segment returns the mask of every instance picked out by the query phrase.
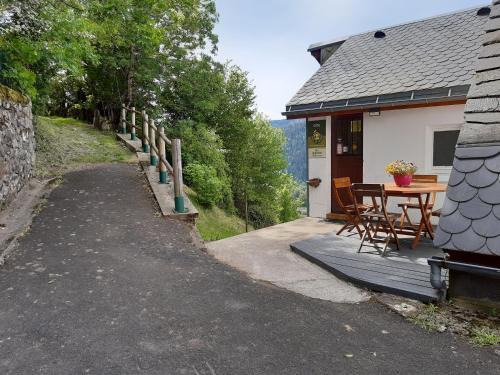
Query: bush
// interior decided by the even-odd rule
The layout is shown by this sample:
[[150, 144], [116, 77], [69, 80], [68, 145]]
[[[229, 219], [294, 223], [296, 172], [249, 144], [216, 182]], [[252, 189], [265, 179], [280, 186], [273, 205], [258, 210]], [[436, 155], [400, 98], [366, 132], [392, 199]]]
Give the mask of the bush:
[[210, 207], [218, 204], [223, 200], [226, 189], [224, 182], [217, 174], [216, 170], [213, 167], [198, 163], [192, 163], [185, 168], [185, 173], [187, 178], [190, 182], [193, 189], [196, 193], [198, 202], [203, 205]]
[[[201, 189], [208, 190], [202, 185], [199, 192], [195, 185], [196, 183], [193, 179], [195, 175], [203, 178], [200, 167], [205, 167], [210, 166], [211, 171], [210, 174], [214, 171], [221, 188], [220, 193], [223, 196], [215, 203], [229, 211], [233, 211], [234, 209], [228, 173], [228, 167], [224, 156], [222, 142], [215, 132], [209, 129], [203, 124], [188, 120], [178, 121], [175, 127], [166, 130], [171, 138], [178, 137], [182, 142], [182, 153], [183, 163], [185, 171], [186, 183], [192, 187], [202, 197]], [[208, 173], [205, 169], [204, 173]], [[210, 203], [203, 203], [206, 205]]]
[[279, 218], [280, 222], [286, 222], [294, 220], [300, 217], [299, 209], [303, 203], [300, 197], [300, 188], [299, 184], [295, 181], [291, 175], [287, 174], [283, 176], [283, 180], [282, 185], [279, 191]]

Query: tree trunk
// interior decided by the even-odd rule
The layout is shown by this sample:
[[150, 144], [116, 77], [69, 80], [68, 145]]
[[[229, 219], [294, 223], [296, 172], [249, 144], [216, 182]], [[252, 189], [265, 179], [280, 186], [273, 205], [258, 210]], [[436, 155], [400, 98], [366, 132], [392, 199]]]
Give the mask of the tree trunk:
[[133, 87], [134, 83], [133, 80], [135, 65], [135, 58], [134, 47], [132, 44], [130, 47], [130, 53], [129, 68], [127, 74], [127, 102], [130, 107], [133, 103]]
[[245, 232], [248, 232], [248, 202], [246, 190], [245, 192]]

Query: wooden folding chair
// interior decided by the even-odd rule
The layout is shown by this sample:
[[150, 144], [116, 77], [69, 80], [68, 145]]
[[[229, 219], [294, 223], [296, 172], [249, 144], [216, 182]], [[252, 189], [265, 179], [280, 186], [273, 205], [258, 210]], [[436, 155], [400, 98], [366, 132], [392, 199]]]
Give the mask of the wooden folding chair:
[[[400, 216], [400, 226], [403, 227], [406, 218], [409, 225], [412, 226], [414, 225], [409, 217], [408, 210], [415, 209], [420, 211], [420, 206], [418, 202], [414, 201], [410, 198], [405, 202], [397, 205], [403, 210]], [[412, 181], [416, 183], [438, 183], [438, 175], [414, 175]], [[432, 193], [429, 203], [429, 209], [432, 210], [435, 202], [436, 197], [436, 193]]]
[[[361, 243], [357, 253], [360, 253], [367, 236], [371, 243], [380, 242], [385, 242], [382, 252], [382, 256], [386, 255], [387, 248], [389, 243], [394, 239], [398, 251], [400, 247], [399, 239], [395, 230], [395, 224], [399, 217], [399, 214], [391, 213], [387, 212], [387, 197], [385, 192], [384, 185], [376, 184], [352, 184], [351, 190], [354, 201], [354, 205], [360, 224], [364, 227], [365, 231], [361, 239]], [[365, 197], [370, 197], [377, 206], [377, 210], [362, 212], [357, 209], [359, 203]], [[385, 238], [379, 238], [378, 233], [381, 232], [387, 233]]]
[[[332, 187], [336, 201], [344, 214], [347, 216], [346, 223], [336, 234], [339, 235], [346, 230], [350, 232], [356, 228], [361, 238], [363, 236], [363, 232], [359, 225], [359, 219], [354, 206], [354, 200], [351, 191], [351, 182], [350, 177], [332, 178]], [[358, 209], [361, 213], [369, 210], [373, 210], [373, 205], [359, 204]]]

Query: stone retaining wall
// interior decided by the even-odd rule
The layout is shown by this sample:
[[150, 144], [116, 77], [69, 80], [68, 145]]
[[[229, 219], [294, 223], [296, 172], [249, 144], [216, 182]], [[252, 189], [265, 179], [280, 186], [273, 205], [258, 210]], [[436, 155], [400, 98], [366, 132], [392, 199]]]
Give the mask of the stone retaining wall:
[[0, 209], [7, 203], [14, 198], [17, 193], [22, 189], [29, 180], [32, 175], [35, 158], [35, 141], [33, 119], [31, 109], [31, 102], [25, 97], [15, 91], [0, 85]]

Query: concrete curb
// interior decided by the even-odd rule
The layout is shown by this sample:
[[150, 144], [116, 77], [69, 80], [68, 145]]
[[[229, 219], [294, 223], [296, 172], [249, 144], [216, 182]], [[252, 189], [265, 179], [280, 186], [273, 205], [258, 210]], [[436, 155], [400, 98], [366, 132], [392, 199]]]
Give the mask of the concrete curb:
[[150, 161], [149, 154], [142, 151], [142, 143], [140, 139], [131, 140], [130, 134], [125, 134], [117, 133], [117, 139], [125, 145], [130, 150], [136, 153], [139, 163], [143, 170], [163, 216], [192, 223], [194, 223], [199, 214], [195, 207], [186, 195], [184, 194], [185, 207], [187, 208], [187, 213], [179, 213], [175, 211], [174, 190], [173, 184], [171, 180], [166, 183], [160, 183], [160, 176], [156, 166], [151, 166]]
[[34, 218], [37, 214], [36, 209], [42, 198], [48, 196], [52, 189], [51, 184], [58, 178], [56, 177], [51, 179], [40, 181], [32, 179], [26, 187], [21, 190], [15, 199], [0, 212], [0, 222], [3, 226], [0, 230], [0, 266], [4, 265], [9, 256], [14, 252], [18, 244], [18, 240], [23, 236], [30, 227]]

